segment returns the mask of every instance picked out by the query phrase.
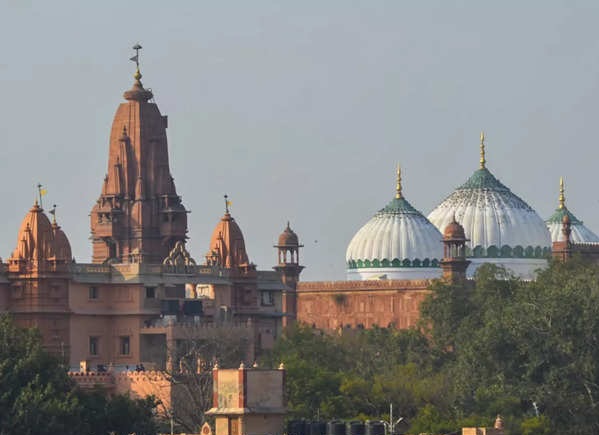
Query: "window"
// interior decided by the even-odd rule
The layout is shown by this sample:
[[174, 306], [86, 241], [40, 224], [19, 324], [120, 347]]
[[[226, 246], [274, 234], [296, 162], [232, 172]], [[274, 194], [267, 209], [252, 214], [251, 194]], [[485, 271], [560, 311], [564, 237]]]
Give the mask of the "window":
[[120, 339], [120, 344], [119, 348], [121, 356], [122, 355], [129, 355], [130, 353], [130, 337], [128, 336], [121, 336]]
[[270, 306], [274, 305], [274, 299], [273, 292], [269, 291], [262, 291], [261, 294], [261, 305], [266, 306]]
[[154, 287], [147, 287], [145, 288], [146, 294], [146, 298], [150, 299], [154, 299], [156, 296], [156, 288]]
[[89, 288], [89, 299], [92, 300], [98, 299], [98, 289], [96, 286], [92, 286], [90, 287]]
[[98, 355], [98, 346], [99, 338], [97, 337], [92, 337], [94, 336], [90, 337], [89, 338], [89, 354], [92, 355]]

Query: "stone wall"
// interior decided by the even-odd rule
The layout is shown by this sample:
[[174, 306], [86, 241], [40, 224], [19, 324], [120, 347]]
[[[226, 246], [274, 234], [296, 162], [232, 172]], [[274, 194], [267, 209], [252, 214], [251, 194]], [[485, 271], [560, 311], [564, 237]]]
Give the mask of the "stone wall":
[[343, 327], [362, 327], [369, 328], [375, 325], [385, 327], [392, 325], [398, 328], [407, 328], [416, 324], [419, 318], [419, 305], [429, 293], [430, 280], [377, 280], [375, 281], [337, 281], [315, 282], [300, 282], [297, 289], [298, 303], [297, 321], [322, 329], [337, 329]]

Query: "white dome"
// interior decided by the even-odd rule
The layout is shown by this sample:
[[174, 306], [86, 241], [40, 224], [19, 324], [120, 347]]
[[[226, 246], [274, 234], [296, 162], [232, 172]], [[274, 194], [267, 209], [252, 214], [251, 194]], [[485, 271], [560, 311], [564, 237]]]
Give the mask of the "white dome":
[[401, 195], [399, 189], [397, 197], [377, 213], [355, 234], [348, 246], [346, 256], [349, 279], [375, 279], [380, 278], [399, 279], [437, 278], [441, 275], [439, 260], [443, 257], [442, 235], [430, 222], [405, 199]]
[[571, 228], [570, 241], [573, 243], [599, 243], [599, 237], [589, 229], [583, 225], [583, 222], [576, 218], [568, 209], [565, 204], [565, 193], [563, 176], [560, 179], [559, 204], [552, 217], [545, 221], [550, 232], [552, 242], [561, 241], [565, 240], [562, 232], [563, 220], [566, 215], [569, 217]]
[[[545, 258], [549, 255], [551, 244], [550, 234], [543, 220], [531, 207], [493, 176], [484, 166], [483, 160], [481, 166], [466, 182], [452, 193], [436, 208], [427, 217], [437, 228], [442, 229], [455, 218], [464, 228], [467, 239], [467, 257], [472, 258], [482, 258], [481, 262], [489, 262], [505, 265], [507, 259], [523, 259], [516, 261], [511, 260], [506, 263], [517, 263], [516, 274], [524, 278], [532, 278], [536, 269], [545, 264]], [[467, 273], [471, 275], [478, 262], [473, 262]]]
[[573, 243], [599, 243], [599, 237], [584, 225], [583, 222], [578, 219], [564, 206], [563, 208], [558, 208], [555, 212], [546, 222], [548, 228], [551, 235], [552, 242], [559, 241], [563, 241], [564, 237], [562, 233], [562, 220], [566, 214], [569, 216], [571, 227], [570, 241]]

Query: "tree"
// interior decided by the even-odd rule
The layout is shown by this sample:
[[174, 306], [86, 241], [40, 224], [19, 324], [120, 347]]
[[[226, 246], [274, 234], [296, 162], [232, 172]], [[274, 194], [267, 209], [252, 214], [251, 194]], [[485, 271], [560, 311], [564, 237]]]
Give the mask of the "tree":
[[[253, 353], [251, 349], [253, 342], [250, 328], [241, 328], [237, 326], [225, 323], [212, 327], [197, 329], [190, 328], [187, 335], [180, 337], [168, 351], [171, 361], [170, 368], [163, 373], [171, 388], [170, 405], [159, 401], [158, 406], [159, 413], [168, 420], [172, 420], [176, 427], [195, 434], [208, 418], [203, 414], [213, 406], [212, 369], [217, 362], [220, 367], [226, 368], [237, 367]], [[157, 390], [152, 393], [158, 398], [162, 397], [163, 392]]]
[[81, 406], [73, 388], [73, 384], [68, 377], [66, 371], [55, 357], [51, 356], [42, 349], [40, 336], [38, 330], [17, 328], [7, 314], [0, 315], [0, 433], [5, 434], [17, 433], [22, 434], [77, 434], [81, 416]]
[[134, 432], [138, 435], [152, 435], [157, 433], [153, 415], [155, 404], [153, 397], [142, 399], [132, 399], [127, 396], [117, 395], [109, 399], [104, 391], [98, 390], [90, 393], [79, 390], [68, 376], [67, 372], [58, 359], [44, 351], [41, 344], [41, 338], [38, 330], [33, 328], [18, 328], [8, 315], [0, 315], [0, 434], [58, 434], [77, 435], [81, 434], [102, 435], [112, 431], [120, 435]]
[[[511, 424], [514, 433], [520, 433], [533, 424], [549, 421], [553, 431], [568, 433], [595, 433], [599, 431], [599, 324], [599, 266], [577, 259], [566, 263], [552, 262], [546, 270], [540, 272], [535, 282], [524, 282], [510, 276], [502, 269], [488, 264], [478, 269], [475, 286], [459, 294], [459, 289], [437, 284], [431, 297], [423, 306], [423, 318], [430, 326], [435, 344], [448, 356], [443, 369], [449, 373], [453, 383], [455, 406], [464, 415], [493, 415], [501, 412]], [[467, 310], [461, 310], [452, 302], [461, 299]], [[541, 414], [541, 420], [530, 420], [538, 410]], [[528, 422], [519, 427], [519, 421]], [[454, 291], [454, 297], [447, 296]]]

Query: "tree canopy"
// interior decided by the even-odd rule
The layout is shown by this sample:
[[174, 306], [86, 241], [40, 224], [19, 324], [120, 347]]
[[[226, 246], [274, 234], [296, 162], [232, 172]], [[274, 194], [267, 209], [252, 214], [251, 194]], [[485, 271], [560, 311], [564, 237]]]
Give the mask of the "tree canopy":
[[87, 393], [79, 390], [69, 378], [66, 370], [58, 359], [43, 350], [38, 330], [31, 328], [19, 328], [12, 321], [9, 315], [0, 315], [0, 434], [49, 435], [57, 434], [76, 435], [85, 434], [104, 435], [110, 431], [120, 434], [127, 434], [135, 432], [139, 435], [157, 433], [152, 412], [155, 406], [154, 398], [134, 399], [119, 395], [109, 398], [101, 391]]
[[410, 422], [409, 433], [446, 433], [464, 426], [491, 426], [497, 414], [502, 414], [509, 434], [536, 434], [549, 433], [586, 434], [599, 431], [599, 267], [577, 258], [566, 263], [552, 262], [532, 283], [519, 280], [503, 269], [490, 265], [480, 266], [475, 281], [467, 285], [452, 285], [439, 280], [432, 286], [430, 295], [421, 306], [421, 321], [418, 328], [403, 330], [383, 328], [344, 330], [342, 334], [328, 334], [303, 326], [290, 327], [265, 359], [266, 363], [275, 364], [283, 360], [287, 369], [287, 390], [292, 416], [306, 418], [386, 418], [389, 402]]

